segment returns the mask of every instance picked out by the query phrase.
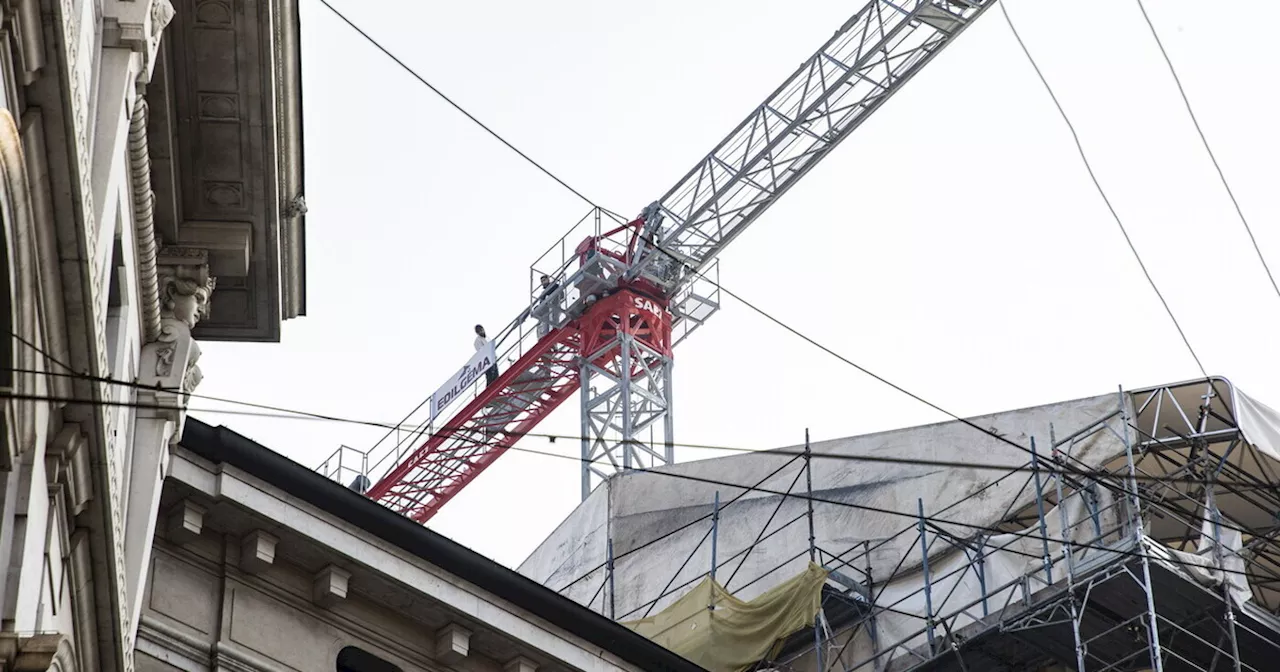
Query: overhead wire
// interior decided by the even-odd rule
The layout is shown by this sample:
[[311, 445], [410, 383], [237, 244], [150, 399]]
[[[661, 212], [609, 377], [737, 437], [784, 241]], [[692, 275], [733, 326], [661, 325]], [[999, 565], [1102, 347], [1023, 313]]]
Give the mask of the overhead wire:
[[[745, 492], [752, 492], [847, 508], [863, 512], [919, 520], [919, 514], [826, 498], [815, 495], [793, 493], [756, 485], [734, 484], [714, 479], [676, 472], [633, 468], [625, 473], [647, 473], [721, 487], [731, 487], [741, 489]], [[1011, 531], [991, 526], [940, 518], [936, 516], [925, 516], [926, 520], [936, 525], [949, 525], [992, 535], [1007, 535], [1036, 540], [1043, 538], [1038, 533]], [[1112, 552], [1139, 558], [1138, 553], [1126, 553], [1110, 547], [1084, 544], [1074, 544], [1080, 548]], [[562, 591], [604, 567], [604, 562], [557, 590]], [[582, 459], [571, 456], [525, 449], [525, 451], [570, 460]], [[1216, 521], [1223, 529], [1246, 532], [1243, 528], [1235, 527], [1223, 521]], [[685, 524], [678, 530], [662, 535], [659, 540], [666, 538], [693, 525]], [[1239, 570], [1224, 570], [1257, 579], [1261, 577]], [[1129, 480], [1129, 475], [1111, 475], [1115, 480]], [[1042, 555], [1021, 553], [1033, 558], [1042, 559]], [[712, 514], [707, 514], [695, 522], [700, 522], [710, 518]], [[1202, 567], [1195, 563], [1181, 562], [1187, 566]], [[629, 553], [615, 554], [614, 561]], [[642, 545], [647, 547], [658, 540]], [[1201, 521], [1215, 522], [1205, 518]]]
[[[1034, 466], [988, 465], [873, 456], [835, 455], [824, 453], [811, 453], [820, 459], [879, 462], [957, 468], [991, 469], [1009, 473], [1021, 471], [1036, 471], [1074, 475], [1094, 480], [1114, 477], [1109, 473], [1094, 469], [1069, 468], [1057, 461], [1050, 462], [1052, 467]], [[185, 410], [180, 407], [161, 404], [107, 400], [88, 400], [37, 395], [11, 394], [8, 398], [59, 403], [72, 403], [107, 406], [142, 408], [153, 410]], [[807, 454], [799, 451], [754, 451], [748, 449], [700, 444], [684, 444], [691, 447], [747, 452], [762, 452], [782, 456], [790, 454], [792, 458], [784, 466]], [[386, 428], [386, 424], [290, 410], [299, 417], [342, 422], [348, 422]], [[1165, 476], [1143, 476], [1136, 474], [1130, 477], [1137, 481], [1200, 483], [1206, 479], [1191, 477], [1178, 479]], [[582, 462], [585, 458], [548, 453], [510, 446], [508, 450], [548, 455]], [[149, 386], [78, 374], [74, 376], [149, 389], [154, 389]], [[17, 337], [21, 342], [63, 366], [67, 365], [24, 338]], [[578, 439], [583, 438], [561, 435], [525, 433], [520, 436], [540, 436], [553, 440], [557, 438]], [[1140, 494], [1139, 497], [1151, 505], [1163, 506], [1162, 502]], [[1254, 484], [1214, 481], [1219, 485], [1234, 487]], [[1130, 427], [1154, 440], [1158, 440], [1130, 423]], [[739, 484], [724, 482], [720, 484], [731, 487], [744, 487]], [[210, 412], [236, 413], [214, 409], [206, 409]], [[1205, 518], [1192, 515], [1202, 522], [1212, 522]], [[254, 404], [254, 406], [285, 410], [280, 408]], [[985, 430], [984, 432], [1000, 438], [998, 434]], [[1243, 533], [1248, 531], [1241, 528], [1231, 528]], [[1021, 448], [1018, 444], [1006, 441], [1012, 445]], [[221, 399], [236, 404], [234, 400]]]
[[1180, 96], [1197, 133], [1239, 218], [1247, 233], [1259, 260], [1276, 295], [1280, 298], [1280, 288], [1266, 260], [1249, 223], [1202, 128], [1190, 102], [1188, 95], [1159, 34], [1152, 21], [1142, 0], [1137, 0], [1137, 4], [1155, 42], [1177, 87]]
[[[723, 506], [722, 510], [752, 492], [810, 501], [817, 503], [844, 507], [866, 512], [916, 519], [917, 514], [809, 495], [802, 495], [763, 487], [763, 483], [802, 457], [805, 453], [796, 453], [788, 460], [754, 484], [742, 484], [674, 472], [648, 469], [628, 469], [628, 473], [648, 473], [722, 487], [734, 488], [742, 491]], [[142, 404], [101, 400], [64, 399], [34, 395], [10, 395], [9, 398], [54, 401], [102, 406], [127, 406], [173, 410], [179, 408], [156, 404]], [[935, 524], [952, 525], [980, 532], [1011, 535], [1034, 539], [1038, 537], [1028, 532], [1011, 532], [1000, 528], [945, 519], [929, 515], [928, 520]], [[615, 556], [616, 560], [653, 545], [709, 518], [713, 514], [706, 514]], [[586, 458], [511, 446], [507, 450], [581, 462]], [[1104, 474], [1083, 474], [1104, 487], [1115, 490], [1120, 487], [1101, 482], [1103, 478], [1118, 480], [1127, 480], [1134, 477]], [[559, 589], [561, 592], [587, 577], [605, 565], [591, 569]], [[1183, 511], [1177, 511], [1181, 515], [1186, 515], [1201, 522], [1214, 522], [1207, 518]], [[1244, 533], [1248, 530], [1218, 521], [1223, 528]], [[1053, 473], [1061, 470], [1053, 466], [1035, 467], [1041, 472]], [[1163, 501], [1147, 500], [1162, 509], [1170, 509]], [[1236, 571], [1241, 574], [1254, 578], [1259, 578], [1249, 573]], [[1115, 551], [1107, 547], [1098, 546], [1098, 550]], [[1173, 479], [1155, 477], [1155, 480], [1168, 481]], [[1206, 479], [1188, 479], [1198, 482]]]
[[[1160, 300], [1188, 350], [1203, 374], [1207, 377], [1207, 373], [1168, 304], [1146, 268], [1121, 219], [1100, 184], [1089, 162], [1075, 129], [1013, 24], [1003, 3], [1000, 3], [1002, 11], [1019, 44], [1051, 97], [1071, 132], [1086, 168], [1094, 184], [1107, 206], [1120, 229], [1130, 249], [1155, 293]], [[523, 152], [450, 98], [396, 56], [349, 19], [326, 0], [319, 0], [322, 4], [389, 58], [465, 116], [549, 177], [578, 197], [594, 207], [600, 207], [587, 197]], [[1027, 448], [996, 433], [981, 427], [966, 419], [956, 415], [857, 364], [811, 338], [719, 284], [712, 281], [714, 285], [736, 300], [797, 336], [867, 375], [932, 408], [950, 416], [961, 422], [1011, 445], [1027, 450]], [[318, 414], [306, 413], [302, 415], [319, 419], [347, 422], [352, 420]], [[86, 403], [85, 400], [48, 398], [66, 403]], [[541, 451], [527, 451], [546, 455], [571, 459], [582, 459], [551, 453], [541, 453]], [[360, 422], [359, 424], [376, 425], [386, 427], [385, 423]], [[209, 409], [208, 412], [227, 413], [227, 411]], [[892, 513], [914, 517], [914, 514], [903, 514], [899, 512]], [[744, 487], [740, 485], [725, 483], [732, 487]], [[88, 403], [111, 403], [103, 401], [92, 401]], [[112, 381], [112, 384], [128, 384], [118, 381]], [[848, 504], [839, 502], [827, 501], [832, 504]], [[245, 403], [226, 400], [221, 400], [230, 403]], [[705, 280], [711, 280], [702, 275]], [[508, 448], [520, 450], [514, 447]]]
[[[1151, 287], [1157, 296], [1187, 349], [1203, 375], [1208, 378], [1207, 372], [1163, 294], [1159, 289], [1147, 268], [1121, 219], [1095, 174], [1084, 150], [1076, 130], [1016, 29], [1003, 3], [1000, 3], [1002, 11], [1021, 48], [1035, 70], [1069, 129], [1091, 179], [1119, 228], [1129, 248]], [[513, 151], [574, 194], [594, 207], [600, 207], [510, 143], [445, 95], [438, 89], [344, 16], [326, 0], [319, 0], [330, 10], [418, 80]], [[764, 311], [717, 283], [713, 283], [722, 291], [790, 332], [875, 379], [915, 399], [968, 425], [1020, 448], [1025, 448], [993, 432], [987, 430], [965, 419], [950, 413], [938, 406], [873, 373], [814, 340]], [[1248, 225], [1232, 193], [1231, 197], [1247, 229], [1272, 284], [1280, 296], [1280, 290], [1266, 265], [1251, 229]], [[543, 453], [552, 456], [579, 459], [550, 453]], [[1224, 185], [1230, 190], [1223, 176]], [[1215, 168], [1219, 165], [1214, 157]], [[1219, 167], [1220, 178], [1223, 173]], [[1205, 141], [1206, 149], [1210, 149]]]
[[1146, 266], [1118, 212], [1101, 184], [1083, 147], [1082, 142], [1076, 129], [1047, 79], [1022, 38], [1007, 10], [1007, 2], [1003, 1], [998, 3], [1005, 20], [1023, 53], [1048, 94], [1070, 133], [1082, 162], [1096, 190], [1103, 201], [1115, 222], [1147, 281], [1161, 303], [1189, 353], [1190, 353], [1202, 375], [1208, 378], [1208, 373], [1167, 301], [1155, 282]]
[[[977, 430], [1024, 451], [1031, 452], [1028, 448], [942, 408], [859, 365], [803, 333], [701, 273], [663, 248], [655, 244], [654, 248], [677, 260], [702, 278], [744, 305], [795, 335], [880, 382]], [[1111, 204], [1094, 173], [1072, 124], [1016, 30], [1002, 3], [1002, 10], [1017, 39], [1070, 129], [1085, 166], [1116, 221], [1143, 271], [1203, 374], [1207, 374], [1176, 318], [1146, 269], [1118, 215]], [[595, 208], [599, 206], [553, 174], [480, 121], [443, 93], [361, 29], [325, 0], [319, 1], [386, 55], [434, 92], [504, 144]], [[321, 419], [335, 419], [330, 416]]]
[[[874, 379], [958, 421], [1026, 452], [1030, 449], [955, 414], [915, 394], [845, 357], [786, 323], [708, 277], [649, 238], [644, 237], [654, 248], [665, 254], [747, 307], [796, 336]], [[1149, 273], [1120, 218], [1095, 175], [1074, 127], [1014, 26], [1002, 2], [1000, 3], [1007, 22], [1071, 132], [1086, 168], [1095, 185], [1119, 227], [1144, 274], [1166, 311], [1201, 372], [1208, 379], [1208, 374], [1168, 304]], [[421, 82], [503, 143], [566, 188], [594, 207], [599, 206], [543, 167], [449, 98], [325, 0], [318, 0], [377, 48]]]
[[409, 74], [451, 106], [519, 156], [576, 196], [593, 207], [600, 207], [593, 201], [511, 143], [456, 102], [361, 28], [335, 7], [327, 0], [317, 0], [342, 21]]
[[[271, 419], [324, 421], [383, 429], [414, 431], [416, 426], [332, 415], [213, 396], [183, 393], [187, 396], [256, 408], [264, 411], [245, 411], [232, 409], [204, 408], [138, 401], [118, 400], [99, 400], [47, 395], [12, 393], [4, 396], [14, 400], [124, 408], [252, 417]], [[968, 461], [813, 452], [812, 459], [819, 460], [941, 468], [967, 469], [1007, 473], [1028, 473], [1047, 470], [1024, 464], [997, 464]], [[783, 449], [761, 449], [715, 444], [674, 442], [672, 446], [689, 449], [803, 458], [804, 451]], [[9, 369], [14, 372], [82, 379], [150, 391], [178, 392], [176, 390], [81, 374], [63, 373], [23, 369]], [[542, 438], [554, 443], [559, 440], [576, 441], [591, 438], [575, 435], [527, 431], [510, 433], [517, 438]], [[1098, 470], [1061, 465], [1057, 470], [1065, 474], [1088, 478], [1106, 474]], [[1188, 477], [1139, 476], [1140, 481], [1200, 483], [1203, 479]], [[469, 427], [439, 427], [438, 432], [461, 432]], [[1218, 481], [1225, 486], [1246, 484], [1227, 481]], [[512, 446], [506, 449], [520, 451], [520, 447]]]

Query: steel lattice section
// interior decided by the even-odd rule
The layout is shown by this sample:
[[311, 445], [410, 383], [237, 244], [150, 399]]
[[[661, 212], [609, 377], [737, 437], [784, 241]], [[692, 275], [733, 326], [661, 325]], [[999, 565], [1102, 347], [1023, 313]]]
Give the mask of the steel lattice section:
[[565, 329], [549, 335], [450, 420], [449, 424], [431, 436], [423, 445], [375, 484], [367, 496], [419, 522], [425, 522], [444, 504], [576, 390], [578, 386], [577, 365], [580, 339], [577, 330]]
[[[582, 434], [581, 451], [583, 466], [581, 477], [582, 494], [585, 499], [596, 483], [619, 471], [669, 464], [674, 461], [673, 434], [670, 411], [672, 359], [670, 349], [672, 317], [664, 302], [629, 291], [621, 291], [600, 303], [583, 321], [584, 356], [580, 365]], [[653, 430], [661, 427], [661, 450], [654, 448]]]
[[860, 10], [689, 173], [660, 199], [662, 213], [671, 220], [660, 246], [699, 271], [752, 222], [899, 89], [994, 2], [979, 0], [873, 0]]

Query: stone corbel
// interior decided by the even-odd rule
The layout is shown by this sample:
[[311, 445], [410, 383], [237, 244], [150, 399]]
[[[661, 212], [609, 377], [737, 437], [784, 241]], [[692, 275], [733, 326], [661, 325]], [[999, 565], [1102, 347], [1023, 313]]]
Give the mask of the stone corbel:
[[89, 462], [89, 451], [86, 447], [86, 439], [78, 424], [70, 423], [62, 427], [48, 447], [46, 455], [47, 478], [64, 486], [68, 511], [71, 516], [79, 515], [87, 505], [92, 495], [91, 468]]
[[139, 383], [155, 390], [144, 390], [139, 396], [145, 405], [156, 408], [155, 416], [173, 420], [178, 426], [174, 440], [180, 437], [187, 397], [200, 383], [202, 376], [198, 364], [200, 349], [191, 334], [192, 328], [209, 313], [211, 296], [217, 281], [209, 274], [208, 251], [187, 247], [166, 247], [158, 252], [158, 287], [161, 323], [159, 338], [143, 348]]
[[7, 632], [0, 635], [0, 670], [16, 672], [45, 672], [50, 669], [61, 670], [77, 670], [73, 648], [69, 639], [61, 634], [41, 634], [26, 636]]
[[126, 47], [142, 55], [144, 65], [138, 77], [144, 83], [150, 81], [157, 60], [156, 56], [163, 31], [173, 19], [174, 9], [171, 0], [107, 0], [103, 13], [104, 41], [106, 46]]

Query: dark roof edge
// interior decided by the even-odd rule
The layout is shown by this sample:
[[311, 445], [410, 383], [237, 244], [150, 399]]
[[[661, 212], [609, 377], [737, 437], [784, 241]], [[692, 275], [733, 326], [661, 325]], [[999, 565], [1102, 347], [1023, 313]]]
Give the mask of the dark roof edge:
[[330, 513], [387, 542], [397, 546], [478, 587], [488, 591], [533, 614], [645, 670], [680, 672], [706, 672], [702, 668], [629, 629], [514, 571], [386, 508], [223, 426], [214, 427], [189, 416], [180, 445], [214, 463], [231, 464], [326, 512]]

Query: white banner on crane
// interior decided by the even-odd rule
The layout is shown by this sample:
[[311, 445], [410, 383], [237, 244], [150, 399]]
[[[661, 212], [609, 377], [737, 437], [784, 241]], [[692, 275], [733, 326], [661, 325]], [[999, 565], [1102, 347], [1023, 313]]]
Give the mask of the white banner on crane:
[[460, 396], [473, 384], [485, 375], [485, 371], [496, 366], [497, 359], [495, 346], [493, 341], [487, 341], [464, 366], [440, 387], [431, 397], [429, 422], [434, 422], [440, 411]]

